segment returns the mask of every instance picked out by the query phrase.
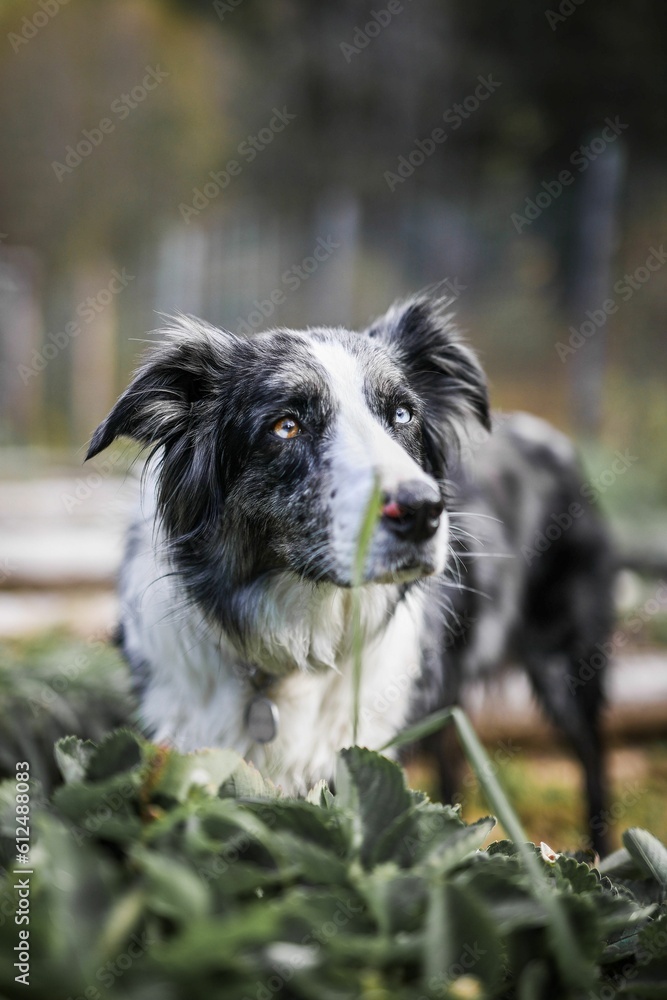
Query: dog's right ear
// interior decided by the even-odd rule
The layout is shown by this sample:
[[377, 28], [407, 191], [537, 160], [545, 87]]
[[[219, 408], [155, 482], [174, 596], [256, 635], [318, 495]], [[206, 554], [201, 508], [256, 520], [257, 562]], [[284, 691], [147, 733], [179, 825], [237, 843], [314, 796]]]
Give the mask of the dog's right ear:
[[111, 444], [117, 437], [127, 436], [146, 445], [164, 443], [185, 432], [190, 424], [193, 405], [215, 391], [216, 382], [233, 335], [190, 320], [183, 320], [173, 329], [166, 331], [166, 340], [152, 350], [110, 412], [94, 433], [85, 460], [92, 458]]

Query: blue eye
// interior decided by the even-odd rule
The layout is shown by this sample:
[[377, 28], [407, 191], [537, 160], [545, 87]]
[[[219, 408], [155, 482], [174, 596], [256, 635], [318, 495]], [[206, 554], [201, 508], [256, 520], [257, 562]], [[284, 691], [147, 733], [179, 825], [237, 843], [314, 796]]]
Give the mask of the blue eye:
[[406, 406], [400, 406], [395, 409], [394, 418], [396, 424], [408, 424], [412, 419], [412, 412]]

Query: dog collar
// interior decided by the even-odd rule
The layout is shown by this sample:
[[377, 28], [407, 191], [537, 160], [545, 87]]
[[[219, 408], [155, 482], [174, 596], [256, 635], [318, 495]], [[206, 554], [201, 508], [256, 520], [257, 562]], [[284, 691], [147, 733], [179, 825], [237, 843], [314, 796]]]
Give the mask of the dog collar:
[[279, 722], [279, 711], [276, 704], [267, 693], [271, 686], [274, 679], [258, 668], [249, 669], [249, 679], [256, 692], [247, 705], [245, 715], [245, 725], [253, 741], [261, 743], [270, 743], [277, 737]]

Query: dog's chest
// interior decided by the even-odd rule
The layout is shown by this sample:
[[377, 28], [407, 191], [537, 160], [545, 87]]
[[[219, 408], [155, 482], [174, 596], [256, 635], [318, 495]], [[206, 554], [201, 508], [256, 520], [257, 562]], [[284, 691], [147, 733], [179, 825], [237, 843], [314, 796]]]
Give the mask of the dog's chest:
[[[350, 657], [338, 665], [338, 672], [331, 670], [321, 673], [291, 675], [275, 685], [271, 692], [279, 714], [278, 737], [268, 745], [251, 745], [245, 753], [263, 771], [288, 790], [304, 792], [318, 780], [332, 776], [337, 751], [354, 743], [354, 710], [353, 664]], [[378, 750], [401, 729], [407, 719], [413, 686], [420, 671], [420, 614], [417, 608], [400, 605], [382, 637], [365, 650], [359, 704], [357, 743]]]
[[[144, 724], [155, 739], [188, 751], [205, 746], [233, 747], [288, 793], [304, 793], [321, 778], [333, 778], [337, 750], [354, 743], [353, 721], [354, 705], [352, 656], [348, 653], [327, 669], [307, 671], [297, 670], [271, 683], [264, 692], [276, 706], [278, 717], [277, 737], [266, 745], [255, 741], [247, 724], [247, 708], [257, 694], [242, 664], [234, 662], [230, 649], [217, 642], [193, 640], [181, 623], [175, 631], [168, 617], [150, 623], [153, 656], [160, 660], [161, 669], [154, 672], [142, 700], [141, 713]], [[422, 617], [422, 599], [420, 594], [398, 604], [382, 632], [364, 645], [357, 743], [377, 750], [406, 723], [414, 683], [420, 672]]]

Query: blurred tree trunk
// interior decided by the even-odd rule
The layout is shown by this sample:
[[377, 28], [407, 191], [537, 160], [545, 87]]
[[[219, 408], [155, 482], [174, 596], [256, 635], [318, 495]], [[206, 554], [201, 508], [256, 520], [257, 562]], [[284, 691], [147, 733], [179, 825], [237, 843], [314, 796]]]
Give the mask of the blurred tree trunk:
[[109, 289], [114, 269], [107, 259], [80, 266], [73, 281], [73, 321], [79, 324], [80, 333], [71, 339], [71, 401], [72, 431], [75, 441], [83, 444], [110, 409], [114, 399], [116, 359], [115, 341], [116, 325], [116, 305], [118, 281]]
[[40, 268], [36, 255], [26, 248], [5, 248], [0, 258], [0, 430], [3, 440], [7, 437], [9, 444], [33, 442], [39, 434], [44, 386], [44, 375], [35, 365], [35, 352], [39, 351], [43, 321], [39, 291]]
[[570, 359], [570, 393], [575, 431], [586, 437], [597, 437], [601, 425], [604, 379], [607, 360], [607, 327], [610, 321], [603, 304], [612, 297], [612, 264], [616, 241], [618, 208], [624, 170], [624, 154], [619, 140], [592, 161], [581, 179], [581, 195], [575, 222], [573, 275], [566, 309], [570, 335], [585, 340]]

